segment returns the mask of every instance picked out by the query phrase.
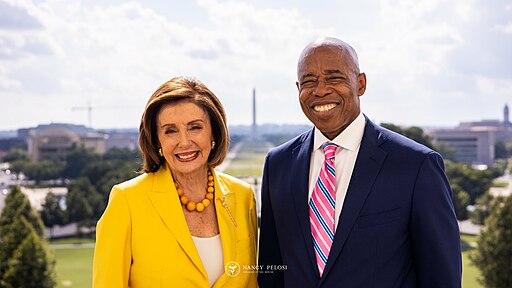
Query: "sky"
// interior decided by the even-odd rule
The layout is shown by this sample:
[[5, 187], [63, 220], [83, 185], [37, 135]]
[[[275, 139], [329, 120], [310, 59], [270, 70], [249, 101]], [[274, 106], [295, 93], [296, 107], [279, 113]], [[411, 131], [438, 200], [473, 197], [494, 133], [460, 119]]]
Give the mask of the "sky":
[[219, 98], [225, 106], [229, 125], [251, 124], [252, 89], [257, 89], [257, 123], [310, 124], [300, 109], [297, 89], [295, 85], [297, 60], [303, 48], [318, 37], [330, 36], [344, 40], [357, 50], [362, 71], [367, 75], [367, 89], [361, 100], [362, 110], [371, 120], [408, 126], [451, 127], [461, 122], [488, 119], [502, 119], [504, 104], [512, 105], [512, 2], [501, 0], [374, 0], [370, 1], [214, 0], [148, 0], [130, 1], [108, 0], [0, 0], [0, 130], [11, 130], [51, 123], [89, 124], [87, 107], [92, 107], [91, 124], [93, 128], [137, 128], [147, 99], [164, 82], [178, 75], [193, 76], [205, 83]]

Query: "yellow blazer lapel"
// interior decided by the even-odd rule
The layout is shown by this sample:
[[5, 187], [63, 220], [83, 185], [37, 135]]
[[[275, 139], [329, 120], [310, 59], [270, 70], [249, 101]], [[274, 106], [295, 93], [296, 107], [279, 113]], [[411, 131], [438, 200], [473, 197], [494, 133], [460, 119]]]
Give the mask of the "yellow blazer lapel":
[[158, 171], [154, 173], [153, 184], [152, 189], [147, 192], [150, 200], [153, 206], [160, 216], [166, 226], [175, 237], [182, 248], [205, 277], [207, 277], [206, 271], [203, 265], [192, 238], [182, 210], [181, 204], [177, 195], [176, 189], [174, 185], [170, 171], [165, 167], [161, 167]]
[[230, 192], [229, 188], [216, 173], [212, 168], [215, 184], [215, 206], [221, 238], [225, 265], [229, 262], [235, 260], [236, 237], [235, 231], [237, 223], [236, 222], [236, 213], [235, 215], [236, 207], [236, 194]]

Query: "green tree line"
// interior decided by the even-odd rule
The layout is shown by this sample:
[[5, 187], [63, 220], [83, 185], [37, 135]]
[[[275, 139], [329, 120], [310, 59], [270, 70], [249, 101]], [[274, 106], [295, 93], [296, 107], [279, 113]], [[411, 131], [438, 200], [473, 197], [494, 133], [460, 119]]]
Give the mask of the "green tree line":
[[22, 173], [35, 182], [35, 186], [67, 186], [68, 192], [64, 200], [51, 192], [47, 194], [41, 215], [46, 227], [52, 228], [56, 225], [62, 225], [70, 223], [76, 223], [78, 228], [76, 232], [80, 232], [82, 227], [93, 228], [106, 206], [110, 190], [114, 184], [127, 180], [137, 175], [141, 160], [140, 152], [127, 149], [121, 149], [115, 148], [102, 155], [93, 152], [82, 147], [77, 147], [69, 152], [63, 159], [56, 159], [37, 162], [33, 162], [25, 151], [18, 149], [12, 149], [4, 156], [2, 160], [10, 163], [10, 168], [13, 172]]

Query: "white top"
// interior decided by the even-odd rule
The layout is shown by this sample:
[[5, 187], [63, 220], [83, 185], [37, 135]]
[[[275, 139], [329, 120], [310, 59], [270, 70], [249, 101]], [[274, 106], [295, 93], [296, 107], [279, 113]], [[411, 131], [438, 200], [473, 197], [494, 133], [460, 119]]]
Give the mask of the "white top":
[[203, 238], [192, 236], [194, 242], [197, 250], [207, 273], [208, 279], [211, 288], [214, 284], [224, 272], [224, 265], [222, 244], [220, 234], [212, 237]]
[[321, 145], [327, 141], [333, 142], [339, 146], [336, 151], [335, 157], [336, 181], [335, 222], [335, 229], [336, 229], [343, 204], [355, 164], [364, 132], [365, 124], [364, 114], [360, 114], [349, 126], [334, 139], [330, 140], [326, 137], [316, 128], [314, 132], [314, 141], [313, 150], [311, 156], [311, 161], [309, 179], [309, 192], [308, 199], [310, 199], [318, 178], [322, 166], [325, 158]]

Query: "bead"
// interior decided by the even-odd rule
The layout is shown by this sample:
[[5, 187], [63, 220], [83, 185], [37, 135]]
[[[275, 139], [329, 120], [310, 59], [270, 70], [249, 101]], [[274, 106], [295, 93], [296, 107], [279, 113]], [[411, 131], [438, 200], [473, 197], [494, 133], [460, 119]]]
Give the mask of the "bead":
[[185, 205], [187, 210], [191, 212], [195, 211], [200, 212], [204, 211], [210, 204], [211, 206], [211, 202], [214, 198], [215, 188], [212, 173], [209, 169], [207, 172], [208, 176], [207, 187], [207, 192], [204, 199], [196, 204], [195, 202], [191, 201], [184, 195], [184, 191], [179, 188], [179, 184], [173, 179], [176, 189], [179, 198], [182, 205]]
[[186, 210], [193, 211], [196, 209], [196, 204], [194, 202], [190, 201], [190, 203], [189, 201], [186, 207], [188, 209]]
[[198, 212], [202, 212], [205, 208], [205, 206], [201, 203], [197, 203], [196, 205], [196, 209]]

